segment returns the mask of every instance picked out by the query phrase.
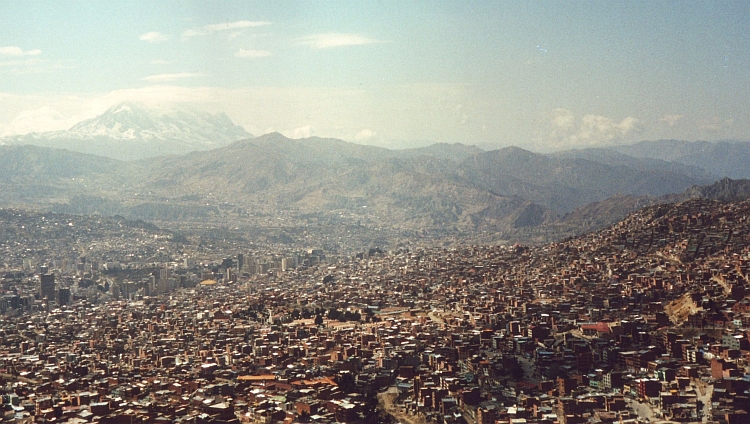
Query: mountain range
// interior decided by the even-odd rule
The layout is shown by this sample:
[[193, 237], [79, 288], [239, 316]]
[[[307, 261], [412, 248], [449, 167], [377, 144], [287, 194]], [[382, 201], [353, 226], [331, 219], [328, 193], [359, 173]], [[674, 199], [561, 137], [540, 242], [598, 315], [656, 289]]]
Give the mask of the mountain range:
[[250, 134], [241, 127], [236, 125], [223, 113], [213, 114], [186, 107], [174, 108], [162, 111], [151, 109], [137, 103], [128, 102], [115, 105], [99, 116], [78, 123], [68, 130], [28, 134], [6, 137], [0, 140], [0, 144], [11, 145], [33, 145], [45, 147], [62, 148], [78, 152], [125, 160], [141, 159], [149, 157], [174, 154], [183, 154], [193, 151], [208, 150], [223, 146], [238, 140], [252, 138]]
[[[601, 149], [574, 150], [542, 155], [515, 147], [486, 151], [461, 144], [438, 144], [418, 149], [394, 150], [326, 138], [290, 139], [276, 132], [253, 138], [223, 115], [192, 113], [155, 115], [133, 104], [123, 104], [92, 120], [82, 122], [60, 137], [49, 137], [48, 144], [62, 145], [76, 133], [76, 140], [100, 140], [125, 146], [178, 142], [188, 153], [154, 157], [125, 161], [64, 150], [26, 145], [0, 146], [0, 206], [25, 206], [79, 214], [100, 213], [161, 222], [192, 219], [224, 226], [240, 220], [258, 226], [298, 225], [313, 216], [348, 225], [355, 224], [407, 233], [416, 231], [440, 234], [492, 234], [492, 240], [529, 239], [539, 241], [601, 227], [618, 220], [639, 207], [663, 201], [669, 196], [715, 196], [702, 188], [725, 176], [726, 168], [708, 166], [720, 160], [697, 162], [692, 143], [665, 142], [661, 151], [657, 142]], [[728, 150], [739, 156], [748, 143], [732, 143], [733, 149], [715, 145], [709, 150], [715, 159]], [[713, 190], [726, 196], [744, 192], [733, 184]]]
[[743, 179], [750, 178], [750, 167], [746, 164], [750, 163], [750, 142], [728, 141], [711, 142], [705, 141], [658, 140], [656, 141], [643, 141], [636, 144], [568, 151], [563, 153], [567, 155], [583, 156], [614, 159], [622, 155], [626, 158], [651, 159], [673, 164], [686, 165], [702, 170], [715, 177], [727, 177], [735, 179]]

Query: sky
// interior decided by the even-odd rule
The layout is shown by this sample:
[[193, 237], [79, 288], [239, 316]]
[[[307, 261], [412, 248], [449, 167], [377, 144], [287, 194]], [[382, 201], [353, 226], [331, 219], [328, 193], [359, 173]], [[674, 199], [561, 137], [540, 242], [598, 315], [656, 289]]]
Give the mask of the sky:
[[276, 131], [293, 138], [320, 136], [394, 148], [417, 147], [437, 142], [470, 144], [492, 148], [514, 145], [540, 152], [664, 139], [699, 140], [750, 140], [750, 2], [700, 1], [460, 1], [154, 1], [81, 0], [75, 1], [6, 1], [0, 3], [0, 136], [66, 129], [125, 100], [156, 106], [186, 104], [225, 114], [255, 136]]

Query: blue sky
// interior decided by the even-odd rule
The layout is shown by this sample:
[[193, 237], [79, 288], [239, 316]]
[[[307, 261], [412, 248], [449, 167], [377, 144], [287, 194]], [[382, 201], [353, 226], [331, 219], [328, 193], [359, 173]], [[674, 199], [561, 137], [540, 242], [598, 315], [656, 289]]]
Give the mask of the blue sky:
[[647, 139], [672, 138], [690, 140], [750, 139], [750, 7], [748, 2], [585, 2], [581, 1], [507, 2], [310, 2], [191, 2], [129, 2], [105, 1], [34, 2], [9, 1], [0, 4], [0, 135], [64, 129], [121, 101], [138, 101], [155, 106], [186, 103], [225, 113], [256, 136], [275, 130], [293, 138], [316, 135], [390, 147], [411, 147], [436, 142], [475, 144], [485, 147], [516, 145], [538, 151], [627, 143]]

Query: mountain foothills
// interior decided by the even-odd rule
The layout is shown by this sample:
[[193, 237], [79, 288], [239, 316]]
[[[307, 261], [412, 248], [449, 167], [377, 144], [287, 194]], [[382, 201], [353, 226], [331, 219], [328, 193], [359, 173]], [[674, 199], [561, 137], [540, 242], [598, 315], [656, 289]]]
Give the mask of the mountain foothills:
[[186, 107], [174, 108], [162, 111], [151, 109], [137, 103], [122, 103], [112, 107], [100, 116], [80, 122], [68, 130], [38, 133], [7, 137], [0, 140], [0, 144], [13, 145], [35, 145], [44, 147], [63, 148], [78, 152], [126, 160], [137, 159], [170, 154], [184, 154], [192, 151], [213, 149], [241, 139], [253, 137], [241, 127], [236, 125], [223, 113], [213, 114]]
[[[323, 138], [289, 139], [276, 132], [253, 138], [224, 115], [180, 111], [158, 114], [134, 104], [122, 104], [91, 120], [76, 125], [68, 131], [13, 137], [0, 146], [1, 207], [16, 206], [86, 215], [97, 213], [152, 221], [169, 228], [190, 228], [275, 229], [271, 239], [287, 243], [309, 243], [313, 227], [330, 228], [332, 223], [346, 229], [333, 243], [342, 243], [355, 232], [369, 232], [370, 236], [352, 243], [389, 244], [416, 237], [441, 238], [462, 237], [477, 242], [523, 241], [541, 242], [606, 226], [644, 206], [693, 197], [725, 198], [746, 193], [745, 183], [725, 180], [714, 188], [701, 188], [726, 175], [726, 167], [716, 166], [723, 151], [739, 156], [750, 149], [749, 143], [699, 144], [716, 159], [703, 161], [687, 159], [695, 150], [690, 143], [664, 142], [664, 149], [659, 154], [658, 142], [631, 147], [575, 150], [543, 155], [513, 147], [490, 151], [460, 144], [437, 144], [419, 149], [393, 150]], [[120, 148], [133, 152], [121, 157], [142, 159], [125, 161], [112, 158]], [[109, 158], [92, 155], [98, 149], [108, 152]], [[160, 151], [168, 151], [173, 154], [144, 158]], [[738, 168], [730, 176], [749, 177]]]
[[[134, 220], [0, 209], [0, 263], [6, 288], [1, 343], [5, 351], [5, 379], [24, 378], [11, 395], [35, 417], [55, 417], [53, 408], [34, 408], [35, 395], [84, 397], [108, 387], [113, 391], [87, 409], [65, 406], [84, 421], [98, 413], [99, 422], [179, 422], [182, 417], [198, 417], [197, 423], [238, 421], [236, 415], [255, 418], [258, 410], [265, 422], [281, 422], [286, 413], [268, 399], [298, 399], [298, 405], [321, 407], [321, 422], [396, 422], [376, 413], [379, 395], [389, 413], [419, 422], [433, 410], [429, 401], [421, 417], [389, 407], [401, 381], [420, 383], [458, 368], [459, 351], [476, 352], [466, 367], [483, 367], [487, 374], [478, 379], [463, 372], [451, 373], [451, 389], [482, 417], [502, 406], [488, 394], [510, 403], [522, 396], [545, 410], [544, 420], [528, 414], [536, 422], [549, 422], [561, 415], [569, 422], [613, 422], [614, 411], [603, 411], [602, 402], [630, 422], [650, 422], [654, 414], [696, 423], [705, 415], [715, 422], [736, 422], [720, 418], [746, 415], [748, 381], [742, 377], [746, 355], [747, 286], [750, 201], [728, 203], [703, 199], [691, 200], [647, 207], [606, 229], [540, 246], [466, 246], [381, 250], [316, 259], [285, 273], [274, 258], [244, 243], [185, 237]], [[379, 363], [360, 367], [341, 366], [345, 350], [381, 353], [385, 346], [405, 357], [430, 357], [444, 366], [398, 366], [388, 375]], [[137, 400], [106, 402], [135, 386], [154, 407], [146, 408]], [[217, 383], [181, 393], [179, 408], [160, 400], [196, 381]], [[36, 281], [23, 268], [48, 269], [47, 263], [63, 276]], [[629, 390], [647, 380], [652, 385], [642, 394], [659, 401], [654, 408]], [[59, 370], [39, 359], [40, 339], [50, 358], [61, 357]], [[333, 394], [344, 407], [335, 410], [338, 418], [321, 406]], [[203, 362], [200, 355], [209, 352], [230, 356], [237, 359]], [[316, 368], [306, 350], [319, 352], [329, 365]], [[417, 342], [400, 341], [386, 331], [399, 335], [419, 331]], [[573, 377], [588, 375], [597, 386], [589, 389]], [[266, 395], [247, 412], [248, 401], [262, 389]], [[100, 378], [118, 361], [118, 378]], [[577, 419], [584, 414], [600, 414], [608, 421]], [[612, 394], [602, 381], [626, 388]], [[660, 363], [646, 379], [645, 363]], [[417, 398], [413, 389], [403, 391], [408, 403]], [[372, 329], [383, 329], [382, 342], [376, 342]], [[35, 291], [44, 296], [36, 302], [46, 307], [33, 308]], [[296, 421], [310, 421], [302, 411], [294, 416]], [[232, 393], [237, 401], [228, 402], [220, 393]], [[53, 385], [45, 372], [57, 372]], [[517, 395], [510, 383], [525, 391]], [[236, 252], [253, 252], [248, 258]]]

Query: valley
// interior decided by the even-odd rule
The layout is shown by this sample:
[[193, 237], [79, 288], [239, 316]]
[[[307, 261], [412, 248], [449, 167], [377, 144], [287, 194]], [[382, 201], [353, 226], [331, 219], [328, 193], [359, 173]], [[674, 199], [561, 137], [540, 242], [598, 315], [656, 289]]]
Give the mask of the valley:
[[[310, 242], [295, 236], [324, 225], [356, 229], [353, 244], [342, 243], [341, 249], [364, 248], [377, 241], [393, 247], [423, 237], [427, 242], [542, 243], [600, 228], [645, 205], [699, 195], [692, 186], [706, 186], [720, 178], [719, 169], [649, 157], [644, 147], [635, 158], [612, 149], [571, 151], [544, 155], [513, 147], [490, 151], [460, 144], [437, 144], [422, 148], [394, 150], [323, 138], [289, 139], [275, 132], [254, 138], [237, 130], [223, 117], [195, 113], [179, 115], [182, 121], [123, 103], [97, 118], [77, 125], [65, 134], [35, 135], [36, 144], [57, 145], [66, 149], [19, 144], [32, 140], [6, 139], [0, 149], [0, 171], [4, 196], [0, 205], [83, 215], [98, 214], [146, 220], [178, 231], [219, 229], [242, 232], [261, 228], [275, 238], [302, 245]], [[180, 154], [180, 149], [169, 150], [171, 154], [131, 160], [106, 158], [82, 152], [62, 141], [66, 137], [111, 134], [106, 144], [138, 151], [136, 136], [148, 142], [182, 143], [183, 149], [196, 148], [194, 141], [179, 141], [186, 134], [214, 134], [220, 122], [225, 130], [224, 145], [203, 144], [200, 150]]]

